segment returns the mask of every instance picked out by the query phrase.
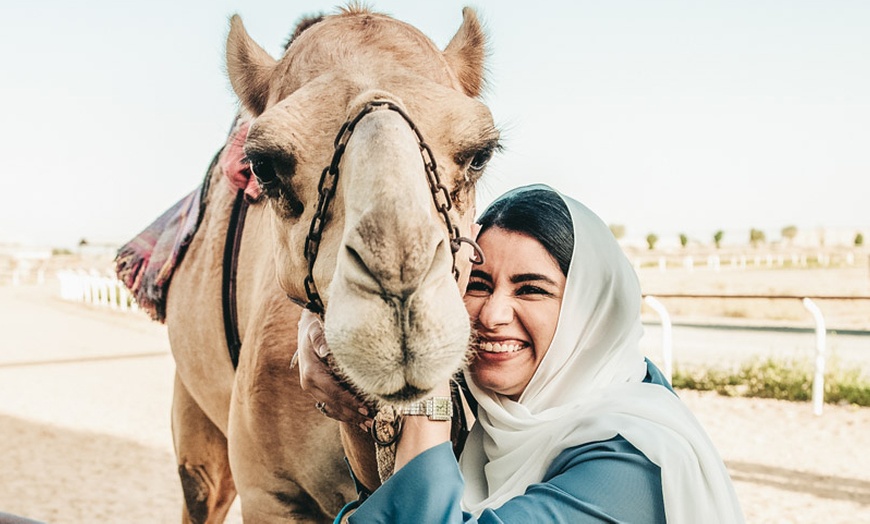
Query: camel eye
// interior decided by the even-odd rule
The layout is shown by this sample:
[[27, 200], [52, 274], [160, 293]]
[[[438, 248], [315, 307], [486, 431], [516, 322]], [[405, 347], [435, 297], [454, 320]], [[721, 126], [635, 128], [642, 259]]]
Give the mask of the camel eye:
[[491, 158], [493, 154], [493, 150], [491, 148], [487, 148], [476, 152], [469, 165], [469, 169], [473, 171], [478, 172], [484, 169], [484, 168]]
[[274, 164], [268, 157], [256, 155], [258, 156], [249, 156], [250, 166], [253, 173], [257, 178], [261, 186], [266, 189], [274, 185], [278, 179]]

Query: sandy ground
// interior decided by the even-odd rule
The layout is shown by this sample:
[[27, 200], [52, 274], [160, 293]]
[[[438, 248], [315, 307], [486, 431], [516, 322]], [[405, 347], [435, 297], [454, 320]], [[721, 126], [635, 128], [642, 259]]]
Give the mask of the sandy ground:
[[[61, 301], [52, 285], [0, 289], [0, 428], [0, 510], [52, 523], [168, 523], [180, 521], [182, 496], [175, 465], [169, 421], [174, 365], [169, 349], [165, 327], [149, 320], [143, 313], [121, 312]], [[237, 504], [226, 522], [242, 522]]]
[[[172, 450], [169, 420], [173, 367], [164, 328], [139, 313], [114, 312], [60, 301], [50, 285], [39, 287], [0, 287], [0, 443], [0, 510], [53, 523], [158, 523], [179, 521], [181, 497]], [[726, 397], [681, 390], [680, 394], [707, 429], [729, 468], [749, 523], [827, 523], [870, 522], [870, 409], [827, 405], [822, 416], [813, 416], [810, 404]], [[237, 504], [228, 522], [240, 522]]]

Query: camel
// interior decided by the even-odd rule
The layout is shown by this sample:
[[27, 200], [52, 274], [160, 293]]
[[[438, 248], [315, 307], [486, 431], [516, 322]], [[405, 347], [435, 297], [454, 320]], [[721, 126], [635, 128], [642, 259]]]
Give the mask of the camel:
[[[301, 22], [280, 60], [274, 59], [249, 37], [239, 16], [232, 16], [226, 47], [228, 76], [241, 104], [241, 121], [248, 125], [243, 151], [266, 198], [249, 203], [239, 244], [235, 282], [235, 328], [241, 343], [236, 370], [230, 357], [222, 312], [222, 268], [227, 232], [237, 195], [217, 161], [211, 167], [204, 216], [169, 287], [166, 320], [176, 371], [172, 412], [173, 438], [184, 495], [183, 522], [222, 522], [237, 494], [245, 522], [321, 522], [330, 520], [356, 493], [343, 457], [347, 457], [361, 483], [371, 490], [379, 484], [372, 438], [356, 426], [343, 425], [323, 416], [300, 386], [298, 370], [291, 367], [302, 303], [317, 311], [323, 305], [326, 337], [338, 371], [358, 392], [377, 402], [399, 404], [423, 398], [437, 384], [451, 377], [466, 361], [470, 327], [455, 278], [467, 272], [473, 250], [458, 239], [469, 234], [474, 213], [475, 186], [499, 140], [489, 109], [479, 100], [483, 84], [485, 36], [474, 10], [465, 7], [461, 26], [443, 51], [413, 26], [353, 4], [332, 14]], [[333, 189], [324, 205], [319, 187], [322, 175]], [[351, 129], [339, 132], [352, 119]]]

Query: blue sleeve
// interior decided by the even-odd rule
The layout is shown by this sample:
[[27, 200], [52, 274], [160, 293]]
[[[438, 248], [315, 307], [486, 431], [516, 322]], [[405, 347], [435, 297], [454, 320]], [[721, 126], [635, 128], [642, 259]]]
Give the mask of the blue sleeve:
[[550, 467], [542, 482], [530, 485], [524, 495], [513, 498], [497, 509], [483, 511], [478, 522], [557, 522], [590, 523], [608, 522], [661, 523], [665, 521], [660, 469], [620, 435], [610, 440], [587, 444], [567, 449], [560, 454]]
[[627, 441], [618, 436], [608, 441], [586, 444], [563, 451], [551, 465], [542, 482], [530, 485], [523, 495], [513, 498], [497, 509], [486, 509], [477, 519], [460, 509], [463, 482], [449, 444], [445, 443], [420, 454], [392, 477], [367, 500], [348, 520], [352, 523], [384, 522], [451, 523], [570, 522], [575, 523], [610, 522], [665, 523], [660, 470]]
[[349, 523], [444, 523], [464, 522], [464, 517], [460, 505], [464, 484], [450, 442], [445, 442], [420, 454], [409, 462], [391, 477], [368, 498], [348, 519]]

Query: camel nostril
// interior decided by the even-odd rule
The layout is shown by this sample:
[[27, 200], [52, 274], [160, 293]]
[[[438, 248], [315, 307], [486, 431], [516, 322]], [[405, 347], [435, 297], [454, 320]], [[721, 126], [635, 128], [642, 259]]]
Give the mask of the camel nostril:
[[[349, 281], [368, 292], [406, 298], [422, 285], [450, 273], [451, 255], [447, 238], [437, 225], [421, 224], [422, 216], [409, 210], [400, 216], [376, 206], [356, 220], [345, 240], [340, 252], [340, 270]], [[383, 226], [383, 222], [389, 223], [392, 227]]]
[[380, 292], [382, 289], [378, 279], [358, 251], [351, 246], [345, 245], [344, 247], [348, 264], [349, 276], [355, 284], [372, 292]]

